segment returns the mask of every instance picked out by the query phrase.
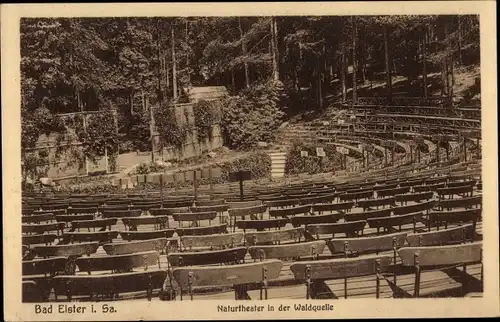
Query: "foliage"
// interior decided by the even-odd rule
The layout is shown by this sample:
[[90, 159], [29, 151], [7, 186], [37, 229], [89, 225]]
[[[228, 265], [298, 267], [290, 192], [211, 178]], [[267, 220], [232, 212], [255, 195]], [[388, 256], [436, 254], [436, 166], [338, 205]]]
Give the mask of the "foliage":
[[[318, 146], [308, 145], [298, 142], [294, 142], [287, 155], [285, 166], [285, 175], [294, 175], [303, 173], [314, 174], [334, 171], [340, 167], [342, 155], [338, 153], [333, 145]], [[316, 147], [323, 147], [326, 157], [320, 157], [316, 155]], [[305, 157], [301, 156], [301, 151], [308, 151], [308, 156]]]
[[186, 124], [179, 121], [175, 111], [175, 107], [165, 106], [155, 110], [155, 124], [159, 134], [160, 139], [165, 146], [171, 146], [175, 147], [178, 151], [182, 150], [187, 137], [188, 130]]
[[203, 100], [201, 100], [195, 104], [194, 104], [193, 108], [195, 123], [195, 127], [197, 132], [198, 140], [202, 141], [207, 138], [211, 140], [212, 138], [212, 130], [213, 126], [217, 120], [217, 115], [214, 110], [214, 108], [210, 102]]
[[223, 125], [222, 129], [226, 144], [231, 148], [242, 150], [247, 150], [252, 148], [258, 141], [270, 142], [275, 138], [276, 131], [281, 124], [284, 116], [283, 109], [281, 103], [283, 97], [281, 96], [282, 88], [273, 82], [270, 82], [265, 84], [255, 85], [245, 91], [239, 96], [229, 97], [222, 111]]
[[142, 175], [146, 174], [153, 173], [163, 172], [167, 167], [163, 165], [156, 163], [142, 163], [137, 166], [135, 170], [130, 173], [130, 175]]
[[128, 118], [122, 121], [122, 127], [119, 131], [123, 133], [122, 139], [120, 140], [122, 144], [125, 142], [129, 142], [129, 146], [124, 146], [124, 149], [119, 149], [124, 152], [131, 151], [149, 151], [151, 147], [150, 134], [150, 116], [148, 111], [141, 111], [134, 113]]

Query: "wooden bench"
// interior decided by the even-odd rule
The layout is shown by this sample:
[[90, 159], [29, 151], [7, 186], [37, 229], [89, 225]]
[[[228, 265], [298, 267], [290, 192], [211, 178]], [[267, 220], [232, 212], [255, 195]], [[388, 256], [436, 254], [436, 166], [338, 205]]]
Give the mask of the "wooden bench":
[[417, 186], [413, 186], [413, 192], [425, 192], [429, 191], [436, 192], [437, 190], [445, 187], [445, 183], [436, 183], [438, 184], [427, 185]]
[[110, 242], [118, 237], [118, 231], [112, 231], [86, 232], [67, 232], [63, 234], [63, 238], [71, 243], [78, 242]]
[[90, 220], [94, 220], [95, 216], [92, 214], [82, 214], [80, 215], [56, 215], [56, 221], [59, 222], [69, 223], [73, 221], [82, 221], [86, 220], [86, 221]]
[[167, 255], [168, 263], [174, 267], [185, 266], [210, 265], [213, 264], [237, 264], [243, 261], [243, 260], [248, 250], [244, 247], [236, 247], [219, 250], [205, 251], [171, 253]]
[[397, 233], [377, 236], [350, 238], [342, 238], [332, 239], [327, 242], [327, 245], [332, 254], [341, 253], [346, 254], [354, 254], [379, 252], [389, 250], [394, 250], [404, 245], [407, 233], [401, 232]]
[[133, 230], [137, 231], [137, 227], [141, 225], [153, 225], [155, 230], [160, 229], [164, 229], [168, 227], [168, 216], [141, 216], [139, 217], [130, 217], [121, 219], [123, 223], [128, 230]]
[[454, 195], [459, 195], [463, 197], [467, 196], [471, 196], [472, 198], [473, 190], [473, 186], [458, 186], [460, 187], [447, 188], [443, 188], [437, 189], [437, 193], [440, 199], [444, 198], [446, 196], [450, 197], [448, 198], [452, 200]]
[[156, 251], [161, 253], [167, 246], [167, 238], [159, 238], [144, 240], [124, 242], [105, 244], [104, 243], [103, 248], [108, 255], [117, 255], [130, 254], [151, 251]]
[[[398, 253], [403, 266], [411, 267], [415, 267], [415, 287], [413, 297], [420, 297], [421, 271], [427, 267], [435, 269], [435, 267], [444, 266], [448, 267], [453, 265], [458, 266], [463, 266], [463, 272], [466, 273], [466, 266], [469, 264], [473, 264], [482, 262], [482, 242], [476, 242], [458, 245], [436, 246], [412, 247], [399, 248]], [[482, 268], [480, 280], [483, 280]]]
[[45, 213], [47, 214], [33, 215], [25, 215], [21, 217], [22, 221], [22, 223], [32, 223], [37, 224], [43, 222], [47, 222], [54, 221], [55, 219], [55, 214], [51, 213]]
[[348, 192], [339, 194], [339, 201], [357, 201], [360, 199], [368, 199], [373, 197], [373, 190], [369, 190], [367, 191], [356, 192], [346, 193]]
[[355, 221], [359, 221], [361, 220], [365, 221], [370, 218], [374, 218], [387, 217], [391, 215], [392, 209], [388, 208], [384, 209], [376, 210], [369, 211], [366, 211], [358, 213], [349, 213], [345, 214], [344, 219], [347, 222]]
[[356, 258], [336, 259], [305, 261], [300, 261], [292, 264], [290, 268], [293, 273], [296, 280], [302, 281], [306, 281], [306, 299], [316, 298], [314, 283], [316, 281], [321, 281], [336, 279], [344, 279], [344, 298], [348, 297], [347, 278], [376, 275], [376, 298], [379, 298], [380, 288], [380, 279], [383, 278], [380, 274], [388, 270], [388, 268], [392, 261], [390, 256], [377, 255], [375, 256], [367, 256]]
[[399, 227], [399, 231], [401, 231], [403, 225], [409, 224], [413, 224], [413, 232], [417, 231], [416, 230], [416, 226], [417, 222], [421, 222], [423, 217], [423, 213], [411, 213], [411, 214], [383, 217], [375, 218], [371, 218], [367, 220], [368, 225], [372, 228], [376, 228], [378, 233], [380, 232], [380, 228], [385, 228], [383, 229], [387, 231], [391, 231], [393, 227]]
[[93, 207], [87, 207], [83, 208], [79, 207], [69, 207], [66, 211], [66, 212], [68, 215], [75, 214], [95, 214], [99, 211], [98, 210], [97, 206]]
[[235, 230], [236, 224], [238, 217], [241, 217], [244, 221], [246, 216], [250, 216], [253, 219], [257, 219], [259, 216], [261, 220], [263, 216], [267, 209], [267, 205], [257, 205], [259, 206], [254, 206], [243, 208], [232, 208], [228, 209], [230, 227], [234, 228], [233, 229], [233, 233]]
[[331, 194], [327, 194], [310, 197], [302, 198], [300, 198], [299, 204], [302, 205], [312, 204], [325, 203], [330, 203], [335, 201], [338, 197], [339, 193], [329, 193]]
[[39, 235], [23, 235], [22, 238], [22, 245], [26, 245], [27, 246], [35, 244], [47, 244], [45, 245], [52, 243], [57, 237], [57, 235], [53, 234], [41, 234]]
[[81, 220], [71, 221], [71, 226], [72, 230], [76, 230], [80, 231], [80, 229], [85, 228], [89, 229], [93, 228], [95, 232], [95, 228], [99, 228], [104, 229], [107, 227], [111, 230], [112, 226], [116, 225], [117, 221], [117, 218], [109, 218], [107, 219], [103, 219], [85, 220]]
[[99, 207], [99, 211], [102, 213], [103, 212], [124, 211], [128, 211], [130, 208], [128, 203], [124, 204], [107, 205]]
[[72, 276], [62, 275], [54, 277], [54, 292], [56, 299], [62, 295], [66, 296], [67, 300], [71, 302], [74, 296], [83, 296], [90, 297], [91, 301], [96, 299], [99, 295], [108, 297], [106, 299], [113, 299], [121, 293], [126, 293], [146, 291], [148, 300], [151, 300], [153, 290], [162, 288], [168, 273], [164, 270], [149, 270], [141, 272], [135, 272], [116, 274], [90, 275], [80, 275]]
[[245, 238], [246, 244], [250, 246], [254, 245], [269, 244], [274, 244], [289, 241], [300, 242], [305, 230], [301, 227], [297, 228], [282, 229], [273, 231], [261, 231], [246, 233]]
[[214, 206], [218, 206], [226, 204], [226, 201], [223, 199], [215, 199], [211, 200], [196, 200], [195, 203], [196, 207], [205, 207]]
[[164, 201], [163, 203], [163, 207], [166, 208], [175, 208], [190, 207], [193, 205], [193, 201], [192, 199], [188, 199], [186, 200], [168, 201]]
[[253, 200], [251, 201], [233, 202], [229, 202], [226, 204], [230, 207], [229, 208], [235, 209], [233, 208], [249, 208], [263, 205], [261, 200]]
[[192, 301], [193, 297], [193, 288], [211, 286], [232, 286], [235, 290], [235, 300], [248, 298], [245, 285], [255, 283], [262, 285], [263, 297], [261, 291], [261, 299], [267, 299], [267, 286], [269, 280], [278, 278], [280, 272], [283, 265], [281, 261], [277, 260], [268, 260], [259, 262], [234, 265], [216, 266], [196, 266], [176, 268], [172, 270], [172, 274], [173, 278], [180, 289], [181, 301], [183, 294], [183, 290], [187, 290]]
[[172, 237], [175, 231], [174, 229], [162, 229], [164, 230], [148, 231], [120, 231], [119, 233], [123, 240], [129, 241], [142, 240], [146, 240], [162, 238], [168, 238]]
[[463, 208], [467, 209], [471, 208], [475, 206], [481, 206], [482, 204], [482, 196], [480, 195], [476, 196], [456, 199], [443, 199], [438, 201], [437, 207], [441, 209], [442, 210], [447, 209], [449, 210], [455, 208]]
[[373, 189], [374, 191], [378, 192], [378, 191], [394, 189], [398, 187], [398, 183], [392, 183], [390, 184], [383, 184], [378, 186], [374, 186]]
[[311, 224], [328, 223], [335, 223], [344, 218], [344, 213], [340, 212], [333, 213], [324, 215], [301, 215], [293, 216], [290, 220], [293, 226], [294, 227], [298, 227], [303, 225], [306, 226]]
[[187, 207], [181, 207], [179, 208], [150, 208], [148, 211], [150, 215], [155, 216], [166, 216], [170, 215], [170, 216], [175, 213], [189, 213], [190, 211], [191, 210]]
[[280, 197], [280, 199], [276, 200], [270, 200], [264, 201], [264, 205], [270, 208], [276, 208], [280, 207], [280, 208], [300, 205], [300, 199], [289, 199], [285, 197]]
[[71, 244], [61, 245], [41, 246], [37, 246], [33, 247], [33, 250], [37, 256], [45, 258], [50, 257], [56, 257], [60, 256], [64, 257], [77, 256], [88, 255], [96, 253], [99, 246], [99, 242], [89, 242], [85, 243]]
[[195, 248], [208, 248], [206, 247], [215, 248], [219, 247], [223, 248], [232, 247], [238, 246], [243, 244], [243, 240], [244, 234], [240, 232], [236, 233], [224, 234], [218, 234], [195, 236], [184, 236], [180, 237], [180, 243], [182, 247], [190, 249]]
[[37, 210], [32, 212], [31, 216], [37, 215], [52, 214], [56, 216], [61, 215], [65, 215], [66, 213], [66, 209], [57, 209], [55, 210]]
[[468, 240], [472, 240], [474, 237], [474, 226], [471, 224], [461, 226], [442, 230], [420, 233], [408, 234], [406, 238], [408, 245], [412, 247], [428, 246], [432, 246], [452, 244], [463, 243]]
[[180, 227], [175, 229], [175, 231], [179, 237], [186, 236], [198, 236], [205, 235], [222, 234], [227, 233], [227, 224], [220, 224], [218, 225], [209, 226], [201, 227], [194, 227], [184, 228]]
[[261, 230], [270, 229], [274, 228], [277, 229], [285, 227], [289, 220], [288, 218], [275, 218], [277, 219], [259, 220], [241, 220], [236, 223], [236, 226], [240, 229], [241, 229], [245, 232], [246, 230], [251, 229]]
[[410, 187], [401, 187], [397, 188], [389, 189], [385, 190], [381, 190], [377, 191], [377, 197], [388, 197], [406, 193], [410, 192]]
[[382, 207], [386, 206], [390, 206], [394, 205], [394, 197], [388, 197], [386, 198], [362, 200], [361, 200], [357, 202], [357, 206], [363, 208], [364, 211], [368, 210], [371, 208], [376, 207], [378, 210], [378, 207], [382, 206]]
[[321, 254], [322, 254], [326, 245], [326, 242], [322, 240], [316, 240], [314, 241], [305, 242], [299, 243], [292, 243], [280, 245], [262, 245], [252, 246], [248, 248], [248, 252], [254, 260], [257, 259], [263, 260], [266, 259], [296, 259], [309, 256], [316, 257]]
[[104, 218], [121, 218], [134, 217], [138, 217], [142, 214], [142, 210], [136, 210], [138, 209], [134, 210], [103, 210], [101, 211], [103, 219]]
[[474, 187], [477, 183], [477, 180], [467, 180], [467, 181], [449, 182], [447, 184], [447, 188], [454, 188], [470, 186]]
[[156, 202], [140, 202], [135, 203], [135, 202], [130, 204], [129, 207], [130, 210], [136, 210], [147, 211], [152, 208], [157, 208], [162, 206], [162, 202], [160, 201]]
[[37, 224], [22, 224], [22, 233], [25, 234], [42, 234], [45, 232], [49, 232], [56, 231], [57, 235], [62, 234], [63, 230], [65, 227], [65, 223], [63, 222], [55, 222], [57, 223]]
[[285, 218], [299, 214], [307, 214], [310, 212], [312, 205], [308, 204], [309, 205], [305, 205], [296, 207], [281, 209], [277, 209], [269, 210], [269, 216], [272, 217], [285, 217]]
[[400, 205], [407, 204], [408, 201], [412, 202], [420, 202], [423, 200], [429, 200], [433, 198], [433, 192], [431, 191], [427, 191], [429, 192], [424, 192], [408, 194], [399, 194], [394, 197], [396, 202], [400, 202], [402, 204]]
[[22, 272], [23, 278], [29, 276], [43, 275], [46, 277], [47, 275], [52, 276], [59, 272], [64, 272], [66, 268], [67, 258], [65, 257], [54, 257], [46, 259], [36, 259], [28, 261], [22, 261]]
[[427, 219], [424, 221], [429, 231], [431, 227], [438, 226], [438, 230], [441, 225], [445, 225], [445, 229], [448, 228], [448, 224], [457, 223], [473, 223], [474, 229], [475, 229], [477, 221], [479, 221], [481, 216], [482, 210], [480, 209], [470, 209], [466, 210], [462, 210], [440, 211], [430, 212]]
[[330, 211], [338, 211], [349, 212], [352, 208], [354, 206], [354, 202], [350, 201], [349, 202], [337, 203], [316, 204], [312, 205], [311, 210], [311, 212], [316, 213], [316, 212], [320, 214], [323, 212]]
[[143, 267], [146, 269], [150, 266], [158, 264], [160, 269], [160, 265], [159, 258], [160, 254], [156, 251], [145, 252], [119, 255], [113, 255], [90, 257], [81, 257], [76, 259], [76, 264], [81, 272], [86, 272], [90, 275], [94, 271], [111, 271], [111, 273], [127, 272], [138, 267]]
[[412, 205], [402, 206], [392, 207], [393, 215], [399, 216], [397, 215], [404, 215], [414, 213], [424, 212], [427, 213], [435, 206], [436, 202], [435, 200], [431, 200], [425, 202], [419, 203]]
[[315, 239], [320, 239], [319, 235], [326, 235], [331, 234], [330, 238], [334, 238], [335, 234], [342, 233], [348, 236], [354, 236], [363, 235], [363, 231], [367, 221], [355, 221], [353, 222], [340, 223], [330, 224], [316, 224], [308, 225], [306, 230], [312, 235], [317, 237]]

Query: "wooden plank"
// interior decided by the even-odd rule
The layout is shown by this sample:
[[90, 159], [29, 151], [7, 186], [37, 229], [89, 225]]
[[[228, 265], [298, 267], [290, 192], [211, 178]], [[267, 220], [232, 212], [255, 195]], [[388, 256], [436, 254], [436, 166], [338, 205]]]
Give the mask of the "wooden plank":
[[108, 270], [125, 272], [138, 267], [148, 267], [152, 265], [156, 265], [158, 263], [160, 254], [155, 251], [146, 252], [118, 255], [113, 255], [94, 257], [81, 257], [76, 259], [76, 265], [79, 267], [80, 271], [86, 272], [99, 271], [106, 271]]
[[369, 227], [374, 228], [389, 228], [401, 226], [408, 224], [416, 223], [422, 221], [423, 215], [422, 213], [416, 213], [412, 214], [402, 215], [397, 216], [393, 216], [377, 218], [372, 218], [367, 220]]
[[94, 220], [94, 215], [92, 214], [84, 214], [82, 215], [56, 215], [56, 221], [59, 222], [64, 222], [66, 223], [74, 221], [93, 220]]
[[229, 205], [229, 208], [249, 208], [263, 205], [261, 200], [250, 200], [252, 201], [233, 202], [228, 202], [227, 205]]
[[35, 215], [23, 216], [21, 217], [22, 221], [22, 223], [35, 223], [46, 222], [55, 220], [55, 214], [51, 213], [47, 213], [45, 214]]
[[165, 225], [168, 221], [168, 216], [141, 216], [139, 217], [135, 217], [121, 218], [121, 220], [125, 226], [130, 227], [136, 227], [140, 225]]
[[54, 240], [58, 237], [54, 234], [44, 234], [40, 235], [26, 235], [22, 236], [22, 245], [42, 244], [46, 244], [54, 242]]
[[55, 295], [75, 296], [108, 295], [111, 291], [115, 294], [142, 291], [150, 289], [161, 289], [168, 273], [164, 270], [148, 270], [141, 272], [135, 272], [116, 274], [88, 275], [62, 275], [54, 277], [53, 281], [54, 291]]
[[55, 222], [57, 223], [37, 224], [22, 224], [22, 233], [28, 233], [43, 234], [44, 232], [57, 231], [61, 231], [65, 228], [65, 223], [63, 222]]
[[168, 238], [172, 237], [175, 231], [174, 229], [162, 229], [164, 230], [148, 231], [120, 231], [119, 233], [121, 236], [123, 240], [131, 241], [134, 240], [146, 240], [162, 238]]
[[245, 234], [246, 245], [257, 245], [261, 244], [282, 242], [291, 240], [296, 241], [300, 241], [301, 236], [303, 236], [304, 230], [303, 226], [298, 228], [292, 228], [280, 230], [272, 231], [260, 231], [248, 233]]
[[294, 216], [291, 218], [291, 222], [294, 227], [305, 225], [325, 223], [335, 223], [340, 220], [344, 218], [344, 214], [339, 212], [323, 215], [298, 215]]
[[267, 211], [267, 206], [263, 205], [258, 205], [260, 206], [255, 206], [243, 208], [230, 208], [228, 211], [229, 216], [232, 217], [242, 217], [254, 215], [258, 214], [262, 214]]
[[354, 206], [354, 202], [350, 201], [348, 202], [337, 203], [331, 204], [332, 203], [322, 204], [314, 204], [312, 207], [311, 212], [317, 212], [321, 213], [325, 211], [345, 211], [349, 210]]
[[344, 219], [347, 222], [366, 220], [370, 218], [374, 218], [387, 217], [391, 215], [392, 210], [389, 208], [386, 209], [376, 210], [360, 212], [361, 213], [346, 213]]
[[137, 210], [103, 210], [102, 213], [102, 217], [105, 218], [118, 218], [133, 217], [137, 217], [141, 215], [143, 210], [139, 210], [135, 209]]
[[290, 268], [297, 280], [306, 280], [306, 268], [310, 266], [310, 278], [313, 280], [318, 279], [322, 280], [363, 276], [376, 274], [377, 270], [377, 260], [380, 264], [380, 270], [381, 272], [385, 271], [392, 261], [391, 256], [383, 255], [375, 255], [371, 256], [366, 256], [355, 258], [306, 261], [302, 261], [293, 263]]
[[184, 266], [202, 265], [219, 264], [238, 263], [242, 261], [247, 253], [247, 249], [244, 247], [237, 247], [220, 250], [208, 251], [185, 252], [177, 253], [169, 253], [167, 256], [168, 261], [173, 267]]
[[313, 256], [317, 255], [322, 254], [326, 245], [326, 242], [322, 240], [316, 240], [316, 241], [278, 245], [266, 245], [252, 246], [248, 248], [248, 253], [251, 255], [252, 259], [267, 259], [274, 258], [278, 259], [293, 258], [298, 258], [308, 256]]
[[35, 246], [33, 249], [37, 256], [41, 257], [45, 257], [64, 256], [62, 257], [77, 256], [88, 255], [96, 253], [99, 243], [95, 242], [88, 243], [83, 243], [62, 245], [42, 246]]
[[72, 229], [91, 228], [102, 228], [110, 226], [116, 225], [117, 221], [117, 218], [110, 218], [108, 219], [101, 219], [87, 220], [83, 220], [71, 221], [71, 225]]
[[87, 232], [67, 232], [63, 234], [63, 238], [71, 242], [109, 242], [118, 237], [118, 231], [111, 230], [111, 231]]
[[218, 213], [227, 211], [229, 209], [229, 205], [223, 204], [222, 205], [202, 206], [192, 207], [190, 208], [191, 212], [195, 213], [212, 212], [216, 212]]
[[228, 233], [227, 232], [227, 224], [223, 224], [219, 225], [215, 225], [206, 227], [198, 227], [180, 228], [176, 228], [175, 231], [179, 237], [186, 236], [208, 235]]
[[212, 247], [229, 246], [233, 247], [239, 245], [243, 243], [244, 234], [241, 231], [236, 233], [224, 234], [217, 234], [197, 236], [182, 236], [180, 239], [181, 243], [185, 248], [200, 247]]
[[371, 199], [365, 200], [361, 200], [357, 202], [357, 207], [363, 208], [363, 210], [367, 210], [368, 208], [389, 205], [389, 206], [394, 205], [394, 197], [389, 197], [385, 198]]
[[255, 229], [259, 230], [262, 229], [281, 228], [286, 226], [286, 225], [289, 221], [289, 219], [285, 218], [275, 218], [277, 219], [259, 220], [243, 220], [237, 221], [236, 226], [240, 229], [246, 230], [249, 229]]
[[349, 252], [371, 252], [387, 250], [391, 250], [395, 247], [400, 247], [404, 245], [405, 240], [407, 233], [397, 233], [385, 235], [369, 237], [347, 238], [334, 239], [330, 240], [327, 244], [332, 254], [338, 253], [342, 253], [346, 250]]
[[460, 245], [436, 246], [414, 247], [405, 247], [398, 250], [398, 253], [404, 266], [415, 266], [415, 255], [418, 255], [418, 264], [421, 266], [448, 265], [471, 263], [479, 262], [482, 258], [482, 242], [476, 242]]
[[269, 210], [269, 216], [272, 217], [284, 217], [291, 216], [299, 214], [306, 214], [310, 212], [311, 208], [312, 205], [308, 204], [308, 205], [299, 206], [290, 208], [278, 209]]
[[403, 206], [393, 207], [392, 210], [394, 215], [403, 215], [427, 211], [431, 209], [435, 206], [436, 202], [435, 200], [431, 200], [426, 202], [418, 203], [413, 205]]
[[141, 240], [135, 241], [104, 244], [103, 248], [108, 255], [119, 255], [137, 253], [151, 251], [155, 251], [159, 252], [165, 248], [167, 244], [167, 238], [154, 238], [156, 239]]
[[22, 261], [22, 276], [28, 275], [47, 274], [55, 274], [53, 273], [64, 271], [67, 260], [67, 258], [63, 257], [54, 257], [47, 259], [36, 259], [28, 261]]
[[445, 244], [450, 243], [460, 243], [467, 239], [473, 238], [473, 224], [463, 226], [447, 229], [422, 233], [412, 234], [408, 234], [406, 238], [408, 245], [412, 247], [427, 246], [432, 246]]
[[463, 208], [470, 208], [474, 206], [481, 206], [482, 202], [482, 195], [478, 195], [480, 196], [476, 196], [456, 199], [445, 199], [439, 200], [438, 205], [441, 209]]
[[320, 236], [318, 235], [330, 234], [343, 233], [347, 235], [351, 235], [357, 232], [363, 231], [365, 224], [366, 226], [366, 221], [356, 221], [352, 222], [332, 224], [315, 224], [307, 226], [307, 231], [313, 235]]
[[433, 196], [433, 192], [431, 191], [427, 191], [429, 192], [424, 192], [408, 194], [399, 194], [394, 197], [396, 202], [407, 202], [411, 201], [415, 202], [419, 202], [423, 200], [428, 200], [432, 198]]
[[200, 213], [202, 212], [198, 213], [176, 213], [172, 214], [173, 219], [176, 221], [188, 221], [193, 222], [191, 221], [209, 220], [213, 220], [217, 217], [217, 213], [215, 212], [208, 212]]
[[177, 268], [173, 269], [172, 274], [175, 280], [180, 287], [187, 290], [191, 282], [192, 287], [210, 286], [237, 285], [251, 283], [260, 283], [263, 279], [263, 269], [266, 269], [268, 279], [272, 279], [277, 278], [283, 265], [281, 261], [277, 260], [267, 260], [262, 262], [248, 263], [235, 265], [217, 266], [198, 266]]

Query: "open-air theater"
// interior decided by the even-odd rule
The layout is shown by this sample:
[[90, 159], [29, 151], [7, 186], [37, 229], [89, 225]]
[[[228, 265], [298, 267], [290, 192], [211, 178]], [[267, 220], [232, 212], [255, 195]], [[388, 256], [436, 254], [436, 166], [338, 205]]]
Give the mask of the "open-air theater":
[[[296, 138], [338, 145], [340, 151], [353, 150], [357, 156], [336, 173], [289, 177], [285, 182], [258, 183], [251, 180], [245, 181], [242, 195], [239, 183], [203, 185], [188, 189], [169, 189], [141, 194], [100, 194], [24, 193], [22, 205], [22, 288], [24, 302], [95, 300], [188, 300], [219, 299], [256, 300], [278, 298], [310, 299], [452, 297], [481, 296], [483, 289], [482, 240], [481, 114], [479, 106], [451, 106], [444, 97], [418, 98], [394, 97], [390, 103], [383, 98], [359, 98], [355, 105], [348, 101], [343, 108], [352, 115], [342, 123], [334, 118], [291, 126]], [[368, 146], [378, 151], [370, 161], [364, 156]]]

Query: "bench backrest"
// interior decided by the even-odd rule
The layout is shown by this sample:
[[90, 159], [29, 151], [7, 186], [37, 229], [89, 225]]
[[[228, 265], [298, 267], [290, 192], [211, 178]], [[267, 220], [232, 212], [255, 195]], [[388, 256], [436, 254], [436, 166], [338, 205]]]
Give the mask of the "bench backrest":
[[273, 231], [267, 231], [247, 232], [245, 235], [246, 244], [252, 246], [250, 245], [255, 245], [273, 243], [291, 241], [299, 242], [305, 232], [303, 227], [298, 228], [294, 228], [284, 229]]
[[340, 212], [335, 213], [323, 215], [300, 215], [294, 216], [290, 219], [293, 226], [296, 227], [304, 225], [324, 223], [334, 223], [343, 218], [344, 218], [344, 214]]
[[311, 209], [311, 205], [310, 204], [291, 208], [269, 210], [269, 216], [272, 217], [284, 217], [291, 216], [299, 214], [305, 214], [309, 213]]
[[401, 259], [403, 266], [415, 266], [418, 262], [418, 265], [423, 266], [451, 265], [460, 264], [475, 263], [482, 260], [482, 242], [475, 242], [473, 243], [468, 243], [459, 245], [437, 246], [411, 247], [405, 247], [398, 250], [398, 254]]
[[375, 210], [370, 211], [366, 211], [358, 213], [346, 213], [344, 218], [346, 222], [364, 220], [366, 220], [370, 218], [374, 218], [387, 217], [391, 215], [392, 210], [389, 208], [385, 209]]
[[277, 219], [259, 220], [241, 220], [236, 223], [236, 226], [240, 229], [246, 230], [249, 229], [262, 229], [281, 228], [286, 226], [286, 225], [289, 221], [289, 219], [285, 218], [275, 218]]
[[182, 266], [207, 265], [216, 264], [238, 263], [242, 261], [247, 253], [247, 249], [244, 247], [237, 247], [220, 250], [210, 251], [183, 252], [175, 253], [169, 253], [167, 257], [169, 264], [175, 267]]
[[375, 252], [387, 250], [391, 250], [395, 247], [398, 248], [403, 246], [404, 244], [407, 233], [395, 233], [391, 234], [369, 237], [347, 238], [331, 239], [327, 244], [332, 253], [359, 252], [357, 253], [371, 252]]
[[311, 210], [311, 212], [335, 211], [345, 211], [350, 209], [354, 206], [354, 202], [350, 201], [351, 202], [334, 203], [316, 204], [312, 205]]
[[37, 246], [33, 247], [35, 254], [39, 257], [49, 257], [60, 256], [64, 257], [88, 255], [96, 253], [98, 248], [99, 244], [98, 242], [91, 242], [89, 243], [85, 243], [71, 244], [61, 245], [41, 246]]
[[97, 271], [105, 271], [109, 270], [114, 271], [119, 270], [124, 271], [128, 271], [134, 268], [141, 267], [147, 267], [158, 264], [160, 254], [155, 251], [149, 251], [147, 252], [119, 255], [112, 255], [93, 257], [81, 257], [76, 259], [76, 265], [79, 267], [80, 271], [88, 272]]
[[181, 243], [185, 248], [200, 247], [227, 247], [231, 247], [238, 246], [242, 244], [244, 235], [241, 231], [237, 233], [221, 234], [204, 235], [194, 236], [182, 236], [180, 239]]
[[474, 228], [472, 224], [468, 224], [468, 225], [435, 231], [421, 233], [409, 234], [405, 237], [409, 246], [414, 247], [427, 246], [444, 245], [442, 244], [460, 243], [464, 241], [472, 238], [474, 232]]
[[123, 240], [131, 241], [134, 240], [146, 240], [162, 238], [168, 238], [172, 237], [175, 231], [174, 229], [162, 229], [164, 230], [148, 231], [120, 231], [119, 233], [121, 236]]
[[274, 258], [278, 259], [293, 258], [297, 258], [309, 256], [316, 256], [322, 254], [326, 245], [326, 242], [322, 240], [318, 240], [314, 241], [299, 243], [294, 243], [278, 245], [264, 245], [252, 246], [248, 248], [248, 253], [251, 255], [252, 259], [267, 259]]
[[264, 268], [267, 275], [267, 279], [274, 279], [278, 277], [283, 265], [281, 261], [277, 260], [267, 260], [262, 262], [248, 263], [235, 265], [215, 266], [197, 266], [177, 268], [173, 269], [172, 274], [175, 280], [180, 287], [184, 289], [188, 289], [188, 287], [215, 286], [236, 285], [252, 283], [259, 283], [263, 281], [264, 274]]
[[355, 233], [363, 230], [366, 224], [366, 221], [357, 221], [344, 223], [326, 224], [315, 224], [307, 226], [307, 231], [316, 236], [327, 234], [345, 233], [347, 235]]
[[67, 232], [63, 234], [63, 237], [71, 242], [109, 242], [118, 237], [118, 231], [111, 230], [111, 231], [88, 232]]
[[151, 251], [155, 251], [159, 252], [165, 248], [167, 244], [167, 238], [159, 238], [144, 240], [135, 241], [104, 244], [103, 248], [108, 255], [119, 255], [137, 253]]
[[180, 227], [175, 229], [176, 234], [181, 237], [184, 236], [194, 236], [207, 235], [220, 234], [227, 233], [227, 224], [221, 224], [219, 225], [215, 225], [203, 227], [196, 227], [182, 228]]

